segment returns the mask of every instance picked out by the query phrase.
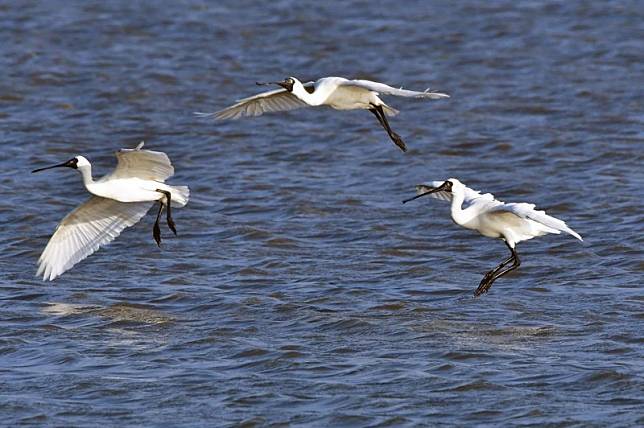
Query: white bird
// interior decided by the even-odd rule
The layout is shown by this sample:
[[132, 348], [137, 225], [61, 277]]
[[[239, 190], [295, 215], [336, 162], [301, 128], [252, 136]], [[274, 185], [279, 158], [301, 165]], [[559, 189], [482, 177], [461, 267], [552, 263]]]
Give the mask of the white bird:
[[[520, 266], [520, 261], [514, 246], [520, 242], [550, 233], [555, 234], [565, 232], [582, 241], [581, 236], [567, 226], [565, 222], [548, 215], [543, 211], [536, 210], [534, 204], [524, 203], [505, 203], [495, 199], [492, 194], [481, 194], [477, 191], [469, 188], [453, 177], [445, 181], [436, 181], [429, 183], [416, 185], [417, 195], [402, 202], [404, 203], [428, 195], [434, 198], [451, 201], [451, 217], [455, 223], [468, 229], [475, 230], [485, 237], [503, 239], [511, 252], [511, 256], [486, 274], [480, 283], [474, 294], [478, 296], [488, 291], [495, 280]], [[506, 267], [509, 263], [513, 264]]]
[[43, 280], [54, 279], [94, 252], [101, 246], [110, 242], [120, 234], [122, 230], [135, 224], [145, 215], [157, 200], [160, 205], [153, 231], [153, 237], [160, 247], [160, 239], [159, 217], [166, 206], [168, 227], [176, 234], [176, 229], [171, 213], [171, 205], [182, 207], [187, 204], [189, 197], [189, 189], [185, 186], [172, 186], [164, 184], [165, 180], [174, 174], [174, 169], [167, 155], [162, 152], [142, 150], [143, 141], [134, 149], [122, 149], [115, 153], [119, 163], [111, 173], [97, 180], [92, 179], [90, 162], [84, 156], [77, 156], [61, 164], [37, 169], [31, 172], [35, 172], [58, 167], [66, 167], [77, 169], [81, 174], [85, 188], [93, 195], [64, 218], [56, 229], [39, 259], [39, 267], [36, 275], [43, 275]]
[[406, 146], [399, 135], [392, 130], [385, 115], [394, 116], [400, 112], [385, 104], [378, 95], [388, 95], [412, 98], [440, 99], [450, 97], [445, 94], [427, 90], [422, 92], [394, 88], [385, 84], [366, 80], [350, 80], [340, 77], [329, 77], [321, 78], [315, 82], [310, 81], [304, 84], [294, 77], [289, 77], [281, 82], [257, 83], [257, 85], [266, 85], [277, 84], [283, 88], [262, 93], [239, 100], [236, 104], [214, 113], [195, 113], [201, 117], [213, 116], [218, 120], [235, 119], [247, 116], [258, 116], [268, 112], [285, 111], [308, 106], [328, 106], [337, 110], [346, 110], [363, 109], [371, 111], [385, 129], [392, 140], [402, 151], [407, 151]]

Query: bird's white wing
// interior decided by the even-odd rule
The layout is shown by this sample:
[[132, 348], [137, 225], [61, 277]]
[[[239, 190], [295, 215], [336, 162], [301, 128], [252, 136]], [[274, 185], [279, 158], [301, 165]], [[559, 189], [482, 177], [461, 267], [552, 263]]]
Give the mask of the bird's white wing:
[[142, 150], [143, 143], [141, 143], [134, 149], [122, 149], [115, 153], [118, 163], [113, 172], [103, 179], [131, 178], [135, 177], [140, 179], [153, 180], [163, 182], [174, 174], [174, 169], [168, 156], [163, 152], [147, 150]]
[[124, 203], [114, 200], [93, 196], [88, 200], [79, 206], [65, 217], [57, 227], [39, 259], [39, 266], [36, 276], [43, 275], [43, 280], [54, 279], [94, 252], [101, 246], [110, 242], [120, 234], [122, 230], [135, 224], [146, 214], [154, 202], [142, 202]]
[[494, 208], [489, 212], [496, 212], [503, 211], [510, 212], [520, 217], [534, 221], [556, 231], [562, 231], [567, 233], [582, 241], [583, 241], [582, 237], [577, 233], [566, 225], [567, 224], [563, 221], [548, 215], [543, 211], [536, 210], [534, 204], [526, 203], [504, 203]]
[[[235, 104], [213, 113], [194, 113], [201, 117], [213, 117], [217, 120], [232, 120], [247, 117], [259, 116], [265, 113], [272, 112], [287, 111], [307, 106], [307, 104], [285, 89], [281, 88], [275, 90], [264, 92], [253, 96], [238, 100]], [[314, 86], [314, 82], [308, 82], [303, 84], [305, 88], [311, 90]]]
[[380, 94], [414, 98], [427, 98], [432, 99], [449, 98], [449, 95], [442, 93], [431, 91], [428, 89], [422, 92], [403, 89], [402, 88], [398, 89], [382, 83], [365, 80], [345, 80], [338, 84], [342, 86], [354, 86], [366, 89]]
[[480, 192], [465, 186], [464, 193], [464, 200], [462, 208], [466, 209], [476, 204], [480, 211], [485, 211], [493, 209], [504, 204], [503, 202], [499, 201], [490, 193], [481, 194]]

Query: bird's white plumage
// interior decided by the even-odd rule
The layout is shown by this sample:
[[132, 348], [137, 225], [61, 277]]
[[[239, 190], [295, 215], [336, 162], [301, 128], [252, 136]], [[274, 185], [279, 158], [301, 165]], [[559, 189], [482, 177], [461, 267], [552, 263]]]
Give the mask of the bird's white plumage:
[[[66, 216], [57, 227], [40, 258], [37, 275], [42, 275], [44, 279], [53, 280], [104, 245], [116, 238], [124, 229], [137, 223], [148, 211], [155, 201], [167, 204], [166, 192], [169, 192], [173, 206], [184, 206], [189, 200], [189, 190], [187, 186], [170, 186], [163, 182], [175, 172], [166, 153], [147, 150], [142, 150], [143, 142], [134, 149], [123, 149], [116, 153], [118, 165], [111, 173], [96, 181], [92, 178], [91, 165], [83, 156], [78, 156], [63, 164], [52, 167], [67, 166], [77, 169], [82, 176], [85, 187], [93, 196]], [[39, 171], [50, 167], [38, 169], [33, 172]]]
[[97, 250], [117, 237], [124, 229], [137, 223], [148, 211], [154, 202], [139, 202], [125, 203], [114, 200], [96, 196], [92, 196], [65, 217], [57, 227], [40, 257], [37, 275], [43, 275], [43, 279], [51, 281]]
[[510, 257], [485, 274], [473, 295], [478, 296], [488, 292], [493, 283], [499, 278], [515, 270], [520, 266], [521, 262], [515, 248], [517, 243], [550, 233], [555, 234], [565, 232], [580, 240], [581, 236], [567, 226], [563, 221], [548, 215], [543, 211], [536, 210], [534, 204], [524, 203], [505, 203], [494, 198], [492, 194], [483, 194], [466, 186], [457, 179], [451, 178], [445, 181], [435, 181], [417, 185], [416, 189], [417, 193], [415, 197], [402, 201], [405, 203], [423, 196], [428, 196], [438, 199], [450, 201], [451, 217], [454, 223], [468, 229], [477, 231], [485, 237], [503, 239], [511, 252]]
[[174, 175], [174, 169], [168, 156], [162, 152], [147, 150], [142, 150], [144, 142], [141, 142], [135, 149], [122, 149], [115, 153], [118, 163], [116, 167], [112, 172], [101, 179], [103, 181], [121, 178], [138, 178], [146, 180], [163, 181]]
[[449, 98], [449, 95], [428, 90], [424, 91], [415, 91], [399, 88], [395, 88], [385, 84], [368, 80], [345, 80], [340, 83], [340, 86], [353, 86], [365, 89], [383, 95], [387, 95], [411, 98], [427, 98], [432, 99]]
[[[439, 191], [427, 195], [437, 199], [452, 201], [452, 217], [456, 223], [470, 229], [476, 230], [485, 236], [496, 237], [502, 237], [513, 247], [516, 243], [548, 233], [558, 234], [563, 231], [582, 241], [580, 235], [567, 226], [565, 222], [536, 209], [535, 204], [525, 203], [506, 203], [498, 200], [490, 193], [483, 194], [466, 186], [456, 179], [452, 178], [453, 188], [451, 192]], [[417, 185], [417, 194], [423, 194], [433, 189], [439, 188], [446, 181], [434, 181]], [[510, 213], [512, 217], [505, 215]]]
[[537, 210], [535, 204], [523, 203], [500, 203], [502, 204], [492, 208], [487, 212], [493, 213], [498, 212], [510, 212], [518, 217], [532, 221], [542, 225], [550, 229], [547, 233], [553, 233], [558, 234], [561, 232], [565, 232], [573, 236], [579, 240], [583, 240], [581, 236], [573, 230], [567, 226], [565, 222], [561, 220], [546, 214], [545, 211]]
[[[393, 116], [399, 112], [387, 105], [377, 98], [378, 94], [406, 97], [436, 99], [449, 97], [448, 95], [428, 90], [421, 92], [395, 88], [385, 84], [366, 80], [351, 80], [339, 77], [326, 77], [317, 80], [301, 84], [305, 90], [298, 91], [297, 85], [294, 91], [290, 92], [283, 88], [265, 92], [239, 100], [233, 105], [214, 113], [195, 113], [202, 117], [211, 116], [219, 120], [237, 119], [243, 117], [257, 116], [270, 112], [286, 111], [308, 106], [326, 105], [336, 109], [354, 109], [369, 108], [371, 102], [382, 106], [387, 114]], [[355, 90], [344, 90], [344, 88], [352, 88]]]

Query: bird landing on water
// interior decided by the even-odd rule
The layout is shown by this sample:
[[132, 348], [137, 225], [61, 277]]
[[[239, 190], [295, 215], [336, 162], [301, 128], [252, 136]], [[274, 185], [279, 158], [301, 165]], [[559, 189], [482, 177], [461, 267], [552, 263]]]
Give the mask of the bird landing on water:
[[434, 198], [451, 201], [451, 217], [455, 223], [465, 228], [478, 231], [481, 235], [492, 238], [503, 239], [511, 252], [511, 256], [493, 269], [486, 273], [475, 292], [475, 297], [487, 293], [495, 280], [519, 267], [521, 262], [515, 249], [517, 243], [539, 236], [550, 234], [568, 233], [581, 241], [581, 236], [571, 229], [563, 221], [548, 215], [543, 211], [536, 210], [534, 204], [524, 203], [505, 203], [495, 199], [491, 193], [484, 194], [469, 188], [455, 178], [451, 178], [445, 181], [436, 181], [418, 185], [416, 196], [402, 202], [405, 203], [423, 196], [430, 196]]
[[170, 186], [163, 182], [174, 174], [174, 169], [167, 155], [160, 151], [142, 150], [143, 141], [134, 149], [123, 149], [115, 153], [119, 163], [111, 173], [97, 180], [92, 179], [91, 163], [84, 156], [77, 156], [63, 163], [31, 171], [37, 172], [53, 168], [66, 167], [78, 170], [81, 174], [85, 188], [92, 196], [66, 216], [57, 227], [39, 259], [38, 275], [43, 275], [43, 279], [53, 280], [104, 245], [116, 238], [124, 229], [137, 223], [149, 210], [155, 202], [159, 202], [159, 209], [153, 231], [153, 237], [159, 246], [161, 241], [159, 222], [161, 213], [165, 207], [168, 227], [176, 234], [176, 228], [171, 213], [171, 207], [185, 207], [189, 198], [189, 190], [187, 186]]

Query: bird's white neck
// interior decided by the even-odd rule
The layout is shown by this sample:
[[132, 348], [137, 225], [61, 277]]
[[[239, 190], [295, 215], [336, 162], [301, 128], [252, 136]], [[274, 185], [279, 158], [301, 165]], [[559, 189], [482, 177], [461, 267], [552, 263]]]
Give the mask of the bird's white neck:
[[304, 87], [301, 82], [296, 82], [293, 86], [292, 94], [302, 101], [311, 106], [316, 106], [320, 105], [324, 102], [326, 98], [326, 94], [323, 94], [319, 91], [314, 91], [313, 93], [309, 93]]
[[92, 177], [91, 165], [84, 165], [77, 168], [81, 175], [85, 186], [88, 190], [91, 185], [95, 183]]
[[464, 192], [460, 189], [452, 192], [451, 211], [451, 215], [454, 222], [459, 225], [464, 226], [471, 221], [475, 214], [471, 212], [467, 209], [462, 209], [462, 205], [464, 201]]

